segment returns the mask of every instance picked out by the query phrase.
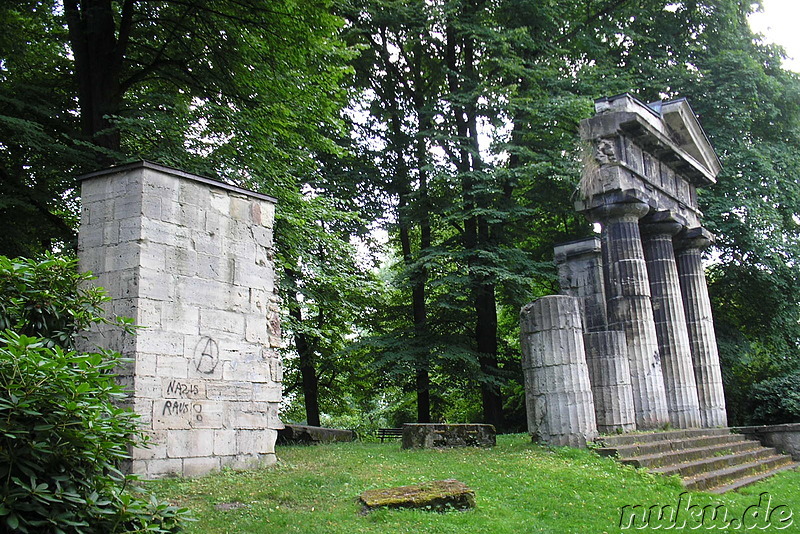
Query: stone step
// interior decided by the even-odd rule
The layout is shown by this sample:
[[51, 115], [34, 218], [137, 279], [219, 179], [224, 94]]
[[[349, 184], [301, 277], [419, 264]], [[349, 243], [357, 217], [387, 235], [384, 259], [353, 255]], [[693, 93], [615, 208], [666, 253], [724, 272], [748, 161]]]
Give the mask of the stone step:
[[614, 456], [620, 458], [630, 458], [671, 452], [688, 449], [694, 449], [725, 444], [741, 443], [748, 440], [742, 435], [725, 433], [713, 435], [696, 435], [692, 437], [686, 437], [669, 440], [669, 439], [609, 447], [597, 448], [596, 452], [602, 456]]
[[764, 474], [792, 464], [792, 460], [790, 456], [784, 455], [774, 455], [747, 463], [726, 467], [708, 472], [684, 479], [684, 485], [688, 490], [703, 491], [710, 491], [728, 485], [732, 482], [759, 474]]
[[701, 459], [668, 465], [652, 469], [651, 472], [658, 473], [668, 476], [673, 475], [677, 475], [683, 478], [695, 476], [700, 474], [718, 470], [737, 465], [748, 463], [778, 455], [774, 448], [759, 448], [736, 453], [707, 457]]
[[685, 449], [664, 453], [659, 453], [629, 458], [620, 459], [621, 463], [638, 467], [651, 469], [678, 464], [711, 457], [756, 450], [762, 447], [758, 442], [747, 440], [734, 443], [727, 443], [711, 446]]
[[730, 434], [730, 428], [712, 428], [708, 429], [684, 429], [669, 431], [659, 431], [642, 433], [636, 432], [625, 434], [600, 436], [595, 441], [605, 447], [612, 447], [635, 444], [636, 443], [647, 443], [657, 441], [668, 441], [703, 436], [714, 436]]
[[649, 469], [654, 473], [681, 476], [685, 487], [690, 490], [720, 493], [733, 490], [758, 481], [784, 470], [797, 467], [790, 456], [779, 454], [775, 449], [764, 447], [757, 441], [750, 440], [740, 434], [731, 434], [728, 428], [690, 429], [661, 432], [637, 433], [600, 437], [594, 441], [603, 446], [595, 450], [601, 455], [614, 457], [621, 463]]
[[798, 468], [800, 464], [795, 462], [782, 466], [775, 469], [738, 479], [725, 485], [716, 487], [708, 490], [711, 493], [719, 494], [735, 490], [760, 481], [770, 477], [781, 472]]

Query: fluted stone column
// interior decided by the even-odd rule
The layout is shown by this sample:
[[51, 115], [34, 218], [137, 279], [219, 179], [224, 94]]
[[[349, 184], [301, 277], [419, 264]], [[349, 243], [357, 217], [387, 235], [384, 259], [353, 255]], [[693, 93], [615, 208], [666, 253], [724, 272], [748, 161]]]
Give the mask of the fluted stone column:
[[590, 237], [584, 239], [556, 245], [554, 249], [554, 258], [558, 270], [561, 293], [570, 296], [576, 297], [580, 299], [584, 330], [588, 332], [607, 330], [607, 316], [603, 274], [601, 240], [597, 237]]
[[701, 250], [711, 244], [713, 237], [705, 228], [694, 228], [685, 231], [676, 238], [676, 258], [685, 311], [694, 370], [697, 385], [702, 426], [707, 428], [723, 426], [727, 426], [727, 418], [722, 380], [712, 314], [705, 275], [702, 263]]
[[592, 392], [584, 353], [583, 334], [578, 299], [569, 296], [553, 295], [541, 298], [523, 307], [520, 314], [521, 330], [522, 364], [525, 382], [526, 403], [529, 432], [534, 440], [557, 446], [585, 447], [586, 443], [597, 436], [597, 431]]
[[633, 392], [637, 430], [656, 429], [669, 423], [666, 395], [651, 302], [650, 289], [638, 222], [649, 210], [649, 206], [640, 200], [603, 205], [586, 213], [590, 218], [602, 225], [604, 267], [609, 326], [613, 330], [625, 331]]
[[603, 433], [628, 432], [636, 429], [633, 396], [625, 335], [623, 331], [606, 331], [602, 332], [588, 332], [584, 334], [586, 358], [592, 388], [598, 432]]
[[644, 217], [640, 224], [651, 292], [652, 306], [660, 354], [670, 420], [675, 428], [689, 428], [701, 426], [697, 386], [694, 373], [689, 339], [673, 245], [673, 238], [684, 226], [671, 218], [668, 213], [661, 212]]

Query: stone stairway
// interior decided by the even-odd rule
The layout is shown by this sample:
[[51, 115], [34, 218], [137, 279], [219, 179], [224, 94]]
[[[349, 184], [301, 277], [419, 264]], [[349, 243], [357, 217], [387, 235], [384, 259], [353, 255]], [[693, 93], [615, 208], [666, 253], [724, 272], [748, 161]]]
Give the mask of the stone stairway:
[[724, 493], [761, 480], [781, 471], [797, 467], [790, 456], [778, 453], [776, 449], [764, 447], [757, 441], [749, 440], [742, 435], [732, 433], [726, 428], [694, 429], [646, 433], [635, 433], [600, 437], [595, 441], [600, 447], [595, 449], [600, 455], [614, 457], [624, 464], [645, 468], [652, 472], [667, 475], [676, 474], [682, 478], [684, 486], [690, 490]]

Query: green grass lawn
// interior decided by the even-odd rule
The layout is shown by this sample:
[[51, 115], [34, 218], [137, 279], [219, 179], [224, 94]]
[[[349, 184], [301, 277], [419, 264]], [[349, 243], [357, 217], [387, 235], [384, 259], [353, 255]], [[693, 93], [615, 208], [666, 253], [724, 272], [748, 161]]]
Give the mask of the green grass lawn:
[[[247, 472], [227, 472], [196, 479], [172, 479], [147, 483], [147, 489], [175, 503], [190, 508], [197, 521], [187, 525], [187, 533], [383, 533], [551, 533], [610, 534], [654, 529], [619, 528], [621, 508], [626, 505], [676, 505], [683, 490], [677, 478], [665, 478], [627, 467], [588, 451], [569, 449], [550, 449], [531, 444], [527, 435], [499, 436], [495, 449], [401, 450], [398, 443], [351, 443], [304, 447], [278, 447], [279, 463], [273, 467]], [[379, 510], [362, 516], [356, 497], [368, 489], [410, 484], [449, 478], [459, 479], [475, 490], [477, 507], [471, 511], [442, 513], [406, 510]], [[781, 504], [784, 519], [787, 509], [794, 514], [792, 525], [780, 530], [775, 526], [750, 532], [800, 532], [800, 472], [792, 470], [737, 492], [720, 496], [702, 493], [691, 493], [692, 505], [725, 505], [733, 517], [741, 517], [748, 507], [759, 504], [759, 495], [765, 491], [772, 496], [772, 509]], [[684, 531], [697, 524], [689, 522]]]

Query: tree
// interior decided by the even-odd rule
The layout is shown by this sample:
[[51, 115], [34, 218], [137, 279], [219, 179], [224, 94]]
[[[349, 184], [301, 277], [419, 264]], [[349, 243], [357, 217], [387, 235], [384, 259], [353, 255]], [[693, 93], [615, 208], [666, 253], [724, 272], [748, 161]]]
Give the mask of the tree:
[[[326, 232], [340, 220], [356, 223], [349, 213], [350, 199], [324, 201], [323, 195], [344, 189], [328, 188], [320, 173], [324, 161], [340, 157], [341, 110], [347, 94], [343, 83], [350, 53], [338, 37], [342, 20], [332, 14], [328, 2], [179, 0], [69, 0], [44, 2], [4, 3], [0, 8], [10, 30], [0, 41], [0, 141], [5, 149], [0, 157], [0, 175], [7, 184], [0, 205], [0, 220], [15, 231], [0, 238], [0, 251], [27, 256], [44, 250], [74, 246], [78, 199], [76, 175], [110, 164], [143, 157], [277, 196], [280, 206], [276, 223], [277, 265], [297, 282], [280, 285], [287, 303], [321, 282], [303, 280], [325, 261], [315, 256], [319, 249], [335, 250], [341, 264], [351, 264], [353, 251], [341, 246], [342, 234]], [[286, 323], [300, 333], [313, 329], [292, 305], [293, 320]], [[331, 322], [326, 334], [336, 326], [350, 332], [341, 322]], [[335, 309], [334, 303], [324, 301], [322, 308]]]
[[382, 187], [397, 202], [394, 206], [395, 230], [402, 259], [402, 278], [411, 291], [408, 313], [413, 328], [408, 336], [410, 345], [404, 349], [413, 361], [414, 386], [417, 398], [417, 421], [431, 422], [431, 388], [432, 346], [436, 343], [430, 332], [427, 295], [428, 269], [423, 259], [432, 248], [430, 182], [434, 167], [430, 153], [434, 111], [443, 81], [440, 59], [430, 52], [430, 36], [436, 30], [429, 16], [432, 6], [414, 0], [406, 2], [354, 2], [343, 10], [354, 26], [349, 33], [351, 40], [364, 45], [364, 51], [355, 63], [359, 87], [375, 96], [368, 103], [372, 118], [365, 126], [368, 131], [356, 134], [365, 144], [376, 137], [375, 128], [384, 133], [378, 136], [383, 147], [374, 155], [381, 161]]
[[6, 226], [20, 227], [26, 216], [32, 223], [24, 236], [43, 236], [36, 245], [17, 238], [5, 239], [9, 251], [30, 252], [52, 246], [54, 237], [67, 244], [74, 239], [76, 175], [102, 165], [141, 157], [264, 190], [278, 197], [301, 194], [295, 181], [316, 171], [315, 153], [337, 150], [332, 142], [344, 93], [341, 84], [347, 53], [336, 38], [340, 22], [323, 3], [265, 2], [258, 0], [227, 2], [68, 0], [64, 2], [3, 3], [4, 38], [0, 42], [0, 75], [4, 85], [0, 97], [0, 141], [4, 147], [0, 173], [11, 190], [4, 191]]

